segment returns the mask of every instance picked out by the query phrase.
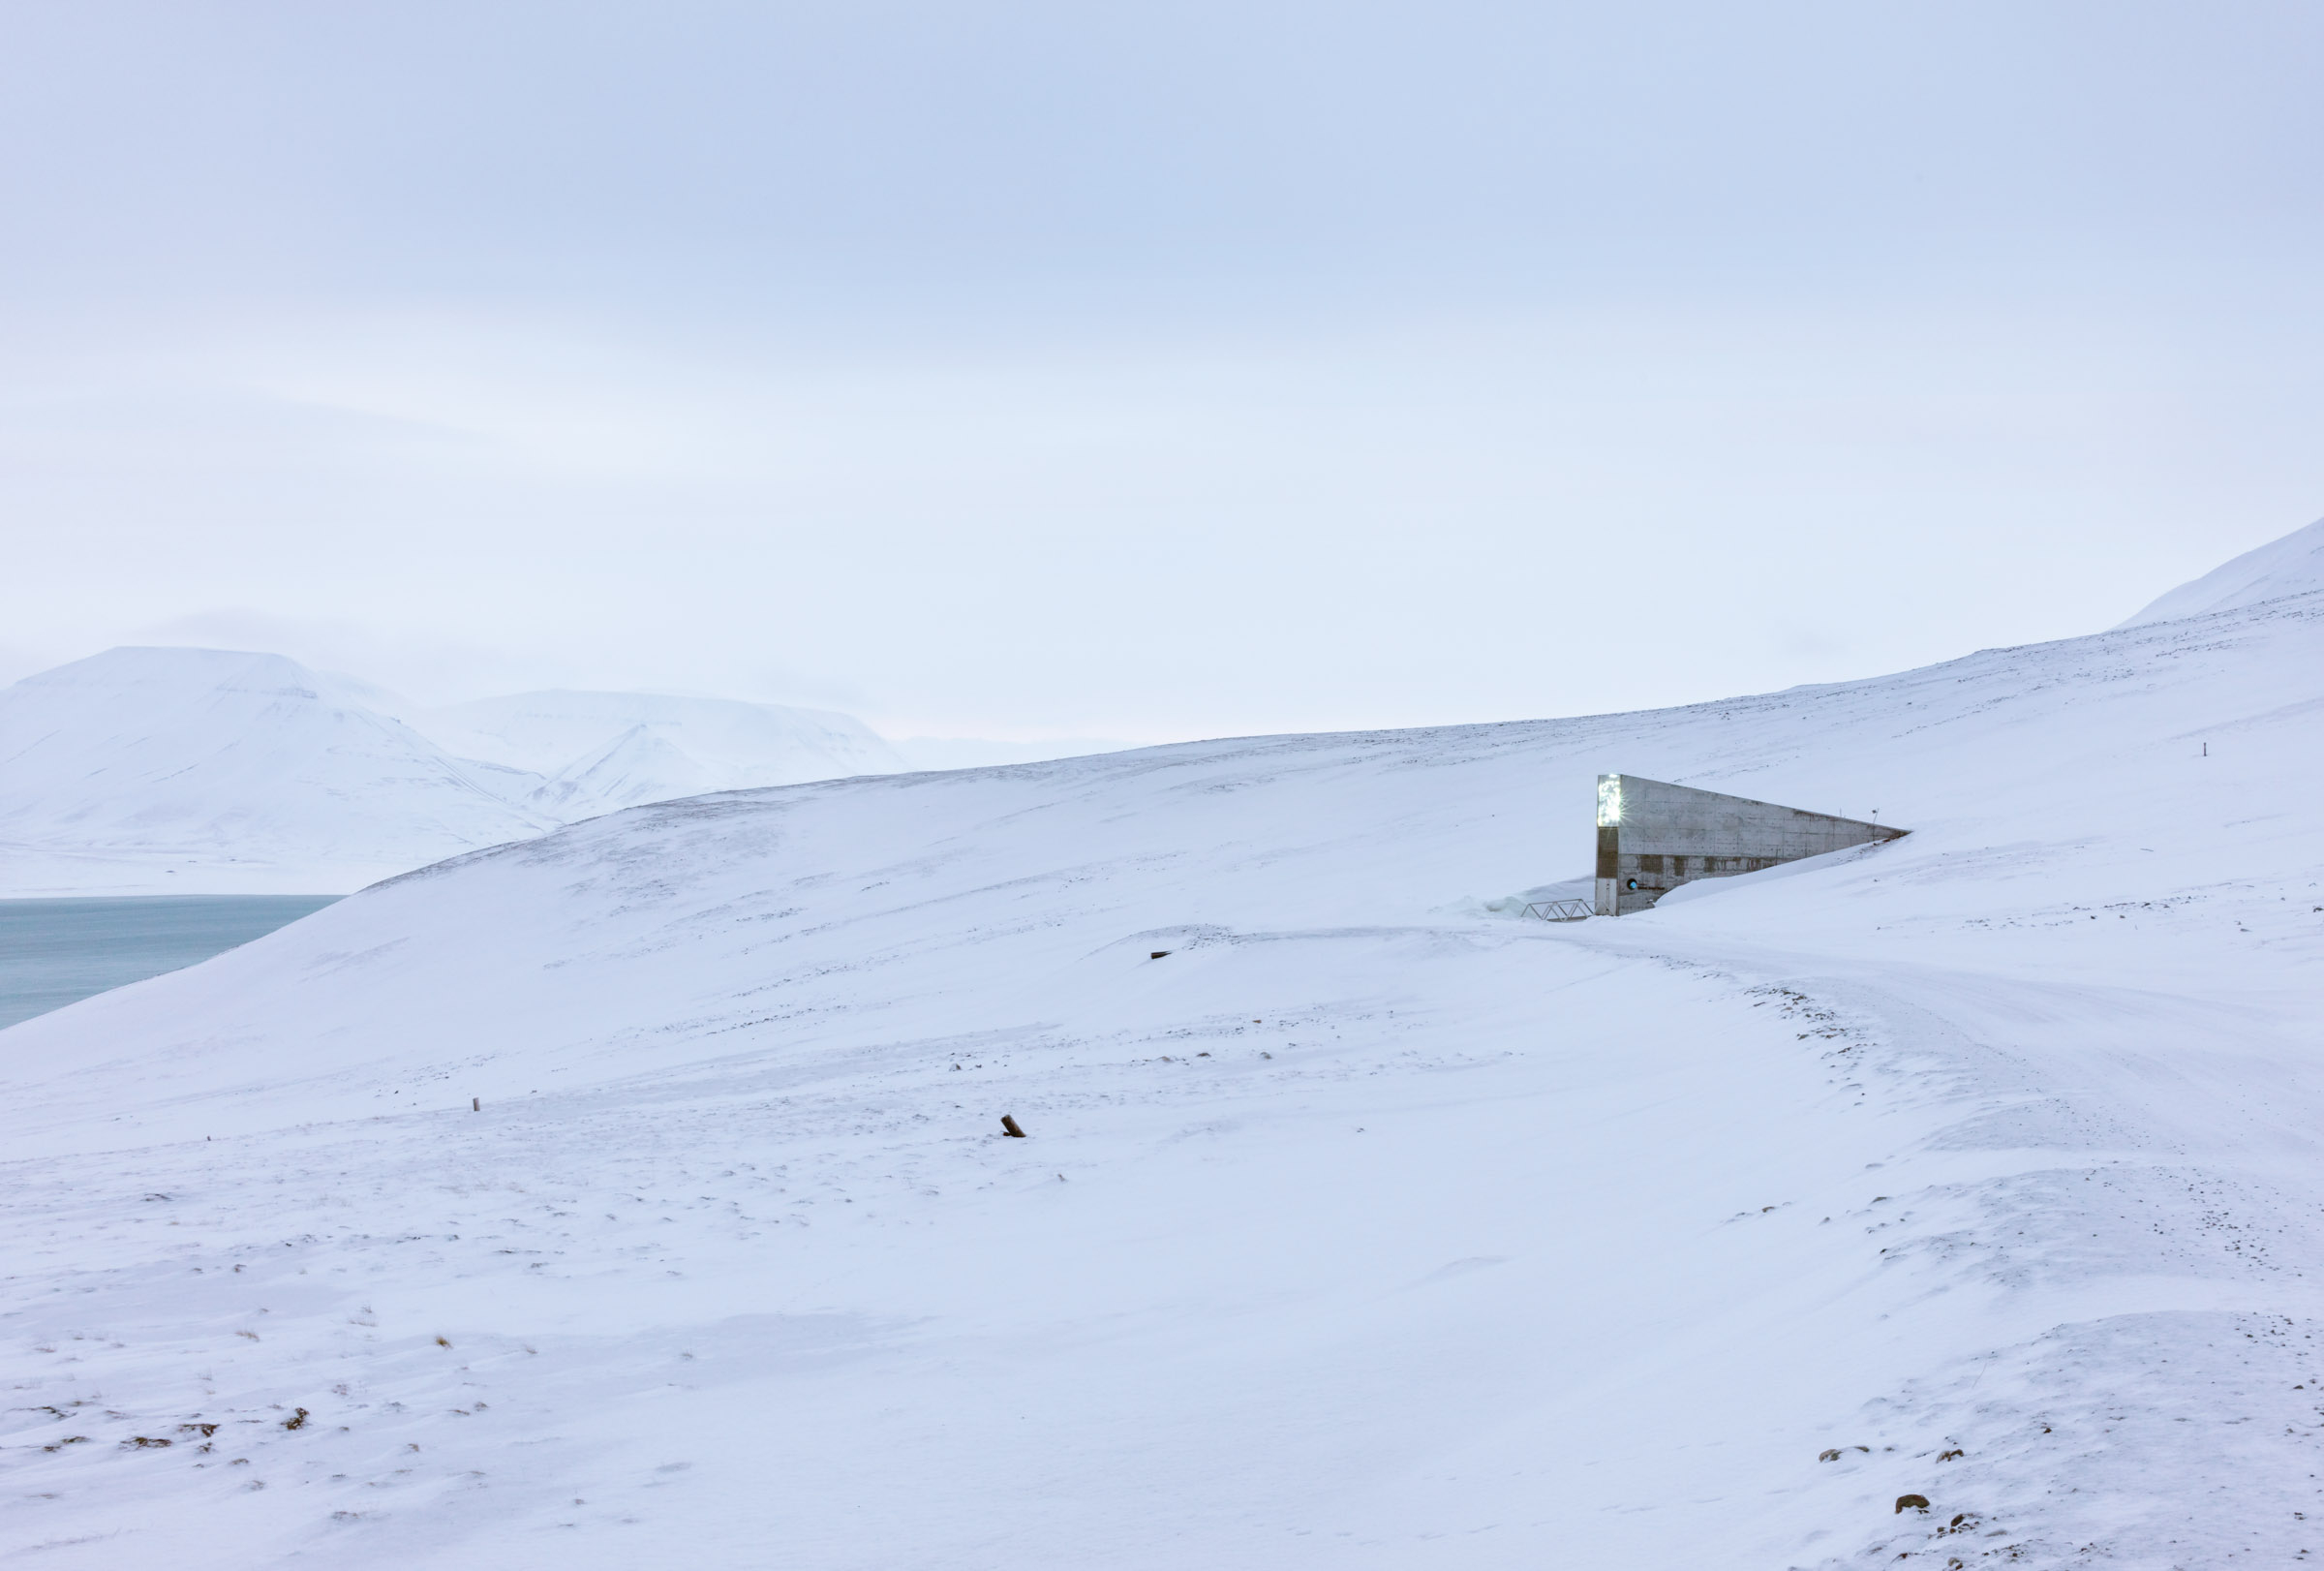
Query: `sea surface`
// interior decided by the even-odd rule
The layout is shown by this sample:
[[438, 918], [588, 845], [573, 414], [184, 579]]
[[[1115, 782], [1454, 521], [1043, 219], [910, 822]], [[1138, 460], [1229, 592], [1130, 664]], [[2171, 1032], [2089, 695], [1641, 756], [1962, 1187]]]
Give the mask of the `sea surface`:
[[265, 935], [334, 902], [334, 896], [160, 896], [0, 900], [0, 1029], [93, 995], [191, 965]]

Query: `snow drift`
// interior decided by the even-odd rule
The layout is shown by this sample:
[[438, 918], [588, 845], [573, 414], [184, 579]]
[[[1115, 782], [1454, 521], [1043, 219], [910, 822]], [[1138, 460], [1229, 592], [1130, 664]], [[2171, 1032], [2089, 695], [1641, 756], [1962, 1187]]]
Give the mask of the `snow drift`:
[[[1241, 739], [971, 773], [851, 779], [644, 807], [394, 878], [228, 956], [0, 1032], [4, 1328], [12, 1371], [0, 1543], [49, 1564], [842, 1567], [2192, 1565], [2287, 1562], [2314, 1548], [2324, 1411], [2311, 1269], [2324, 1273], [2324, 1088], [2315, 1075], [2324, 837], [2313, 786], [2324, 705], [2324, 595], [2310, 594], [1875, 679], [1645, 714], [1375, 734]], [[1587, 870], [1594, 774], [1614, 768], [1915, 827], [1909, 840], [1779, 879], [1744, 879], [1642, 916], [1552, 926], [1485, 913], [1481, 898]]]

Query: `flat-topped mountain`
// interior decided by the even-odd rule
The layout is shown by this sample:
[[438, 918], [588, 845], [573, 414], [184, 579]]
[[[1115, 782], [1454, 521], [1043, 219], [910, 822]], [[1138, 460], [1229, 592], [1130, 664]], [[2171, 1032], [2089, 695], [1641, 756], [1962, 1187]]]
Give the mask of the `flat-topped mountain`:
[[184, 648], [118, 648], [0, 688], [0, 893], [340, 892], [453, 855], [629, 806], [714, 791], [905, 769], [888, 744], [847, 715], [652, 693], [538, 693], [425, 712], [357, 680], [316, 671], [278, 654]]
[[209, 891], [330, 893], [475, 847], [539, 834], [565, 820], [525, 804], [507, 772], [456, 759], [428, 738], [358, 698], [354, 688], [279, 655], [198, 649], [122, 647], [24, 679], [0, 691], [0, 892], [169, 890], [177, 880]]

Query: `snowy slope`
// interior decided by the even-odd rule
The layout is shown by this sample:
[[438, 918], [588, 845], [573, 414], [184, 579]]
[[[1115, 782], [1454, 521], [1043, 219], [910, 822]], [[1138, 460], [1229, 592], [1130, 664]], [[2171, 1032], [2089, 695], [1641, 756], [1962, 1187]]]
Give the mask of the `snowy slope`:
[[[1434, 730], [1197, 744], [975, 773], [860, 779], [646, 807], [394, 879], [220, 959], [0, 1032], [0, 1258], [13, 1408], [0, 1434], [0, 1545], [52, 1566], [1353, 1567], [2284, 1564], [2324, 1552], [2315, 1284], [2324, 1268], [2324, 1078], [2317, 1071], [2324, 833], [2314, 784], [2324, 708], [2324, 597], [2308, 597], [1845, 684], [1657, 713]], [[1746, 878], [1652, 914], [1550, 927], [1490, 912], [1486, 901], [1587, 869], [1593, 775], [1613, 768], [1912, 827], [1909, 839], [1805, 872]]]
[[552, 777], [535, 803], [568, 818], [710, 791], [902, 771], [908, 765], [887, 743], [846, 714], [661, 694], [552, 691], [479, 700], [413, 717], [453, 753]]
[[2128, 628], [2260, 603], [2272, 599], [2324, 591], [2324, 518], [2234, 559], [2208, 573], [2163, 595], [2121, 625]]
[[1139, 744], [1118, 740], [1092, 738], [1059, 738], [1031, 742], [945, 737], [907, 737], [890, 743], [911, 768], [919, 770], [947, 770], [1036, 762], [1129, 750]]
[[507, 801], [493, 773], [461, 764], [403, 724], [368, 706], [352, 688], [280, 656], [198, 649], [122, 648], [35, 675], [0, 691], [0, 894], [168, 892], [179, 883], [207, 892], [333, 892], [475, 847], [539, 833], [562, 820]]

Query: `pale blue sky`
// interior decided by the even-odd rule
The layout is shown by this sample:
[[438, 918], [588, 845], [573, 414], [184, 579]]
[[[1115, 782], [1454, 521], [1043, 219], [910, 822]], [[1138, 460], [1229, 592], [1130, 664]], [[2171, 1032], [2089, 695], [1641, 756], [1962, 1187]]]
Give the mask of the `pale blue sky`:
[[0, 27], [0, 677], [128, 640], [261, 643], [442, 698], [540, 683], [675, 688], [850, 708], [891, 731], [1135, 736], [1488, 719], [1657, 703], [1851, 675], [2109, 625], [2174, 582], [2324, 512], [2324, 13], [2309, 5], [1237, 6], [169, 4], [17, 7]]

